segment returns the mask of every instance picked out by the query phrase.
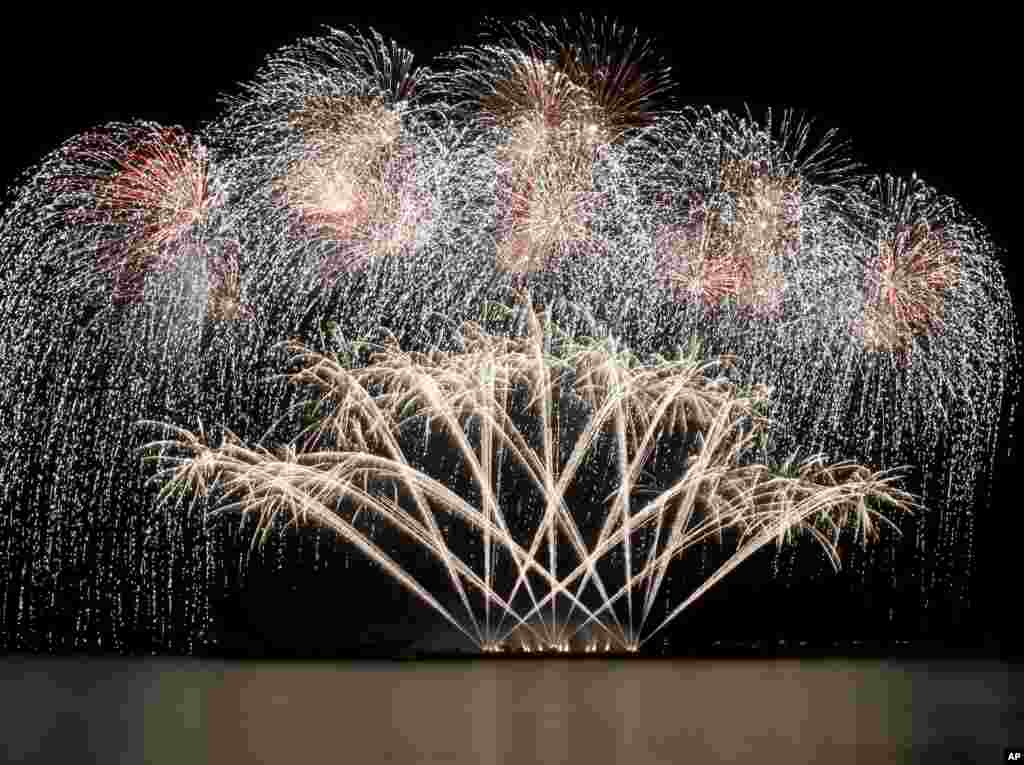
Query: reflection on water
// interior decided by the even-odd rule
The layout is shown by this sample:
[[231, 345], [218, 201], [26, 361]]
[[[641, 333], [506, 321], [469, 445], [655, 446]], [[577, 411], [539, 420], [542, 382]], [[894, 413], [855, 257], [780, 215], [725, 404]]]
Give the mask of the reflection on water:
[[811, 762], [996, 762], [1004, 747], [1023, 740], [1024, 710], [1010, 688], [1019, 688], [1021, 669], [998, 661], [762, 660], [565, 660], [289, 663], [218, 662], [180, 659], [118, 659], [9, 657], [0, 664], [0, 686], [5, 709], [0, 717], [0, 741], [10, 762], [145, 763], [548, 763]]

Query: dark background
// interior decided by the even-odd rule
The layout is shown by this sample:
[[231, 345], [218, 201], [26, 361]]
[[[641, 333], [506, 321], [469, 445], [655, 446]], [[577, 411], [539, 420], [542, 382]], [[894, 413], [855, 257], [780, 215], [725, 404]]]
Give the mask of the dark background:
[[[759, 18], [736, 6], [697, 12], [643, 10], [629, 4], [610, 13], [655, 39], [674, 71], [681, 103], [742, 110], [747, 103], [757, 115], [768, 105], [803, 109], [825, 127], [838, 127], [852, 140], [855, 153], [871, 170], [908, 175], [914, 171], [944, 192], [953, 194], [985, 225], [1006, 256], [1008, 281], [1021, 315], [1016, 261], [1020, 141], [1013, 86], [1016, 57], [1009, 18], [946, 17], [912, 12], [821, 11], [830, 17], [801, 16], [784, 5]], [[414, 50], [422, 64], [457, 44], [474, 42], [479, 23], [488, 15], [507, 15], [494, 7], [460, 12], [440, 4], [425, 4], [416, 12], [397, 4], [376, 14], [292, 19], [250, 12], [222, 17], [155, 7], [118, 15], [55, 15], [6, 21], [8, 37], [1, 46], [3, 141], [0, 157], [0, 186], [13, 186], [20, 174], [71, 135], [112, 120], [148, 119], [195, 129], [218, 113], [218, 96], [250, 78], [267, 54], [301, 37], [319, 34], [324, 26], [372, 28]], [[977, 517], [977, 573], [972, 628], [977, 635], [1019, 654], [1013, 603], [1019, 603], [1016, 546], [1021, 527], [1016, 475], [1017, 456], [997, 458], [996, 498]], [[706, 605], [696, 607], [691, 620], [713, 624], [724, 600], [756, 607], [757, 587], [725, 584]], [[381, 619], [403, 598], [378, 581], [383, 598], [374, 598], [368, 611]], [[828, 589], [815, 590], [810, 608], [824, 607]], [[561, 15], [545, 5], [544, 19]], [[235, 605], [240, 613], [249, 609], [244, 598]], [[280, 628], [296, 626], [287, 618], [280, 618]], [[834, 591], [850, 586], [837, 578]]]

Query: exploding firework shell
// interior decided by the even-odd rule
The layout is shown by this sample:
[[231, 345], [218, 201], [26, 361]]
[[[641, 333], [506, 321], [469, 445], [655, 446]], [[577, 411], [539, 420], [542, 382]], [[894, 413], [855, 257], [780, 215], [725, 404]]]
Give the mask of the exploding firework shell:
[[478, 129], [497, 135], [497, 268], [520, 275], [555, 269], [562, 255], [589, 248], [595, 203], [594, 162], [602, 148], [621, 139], [631, 130], [653, 123], [656, 109], [668, 88], [667, 70], [659, 66], [649, 46], [619, 26], [582, 23], [555, 27], [525, 24], [497, 30], [495, 44], [466, 49], [451, 57], [456, 70], [437, 79], [445, 92], [453, 95]]
[[555, 130], [574, 123], [597, 125], [602, 118], [601, 110], [588, 90], [575, 82], [561, 69], [552, 63], [518, 52], [510, 52], [506, 61], [506, 72], [493, 85], [493, 90], [482, 95], [479, 102], [480, 122], [487, 127], [500, 128], [512, 126], [524, 150], [529, 151], [544, 129]]
[[742, 282], [741, 264], [735, 261], [728, 252], [715, 252], [715, 244], [710, 235], [706, 209], [698, 208], [692, 212], [689, 222], [685, 226], [665, 226], [657, 237], [655, 246], [659, 256], [658, 270], [661, 279], [678, 301], [691, 299], [701, 302], [706, 308], [714, 309], [729, 297], [737, 293]]
[[322, 264], [323, 276], [363, 266], [375, 256], [408, 252], [415, 246], [417, 225], [424, 223], [425, 209], [410, 178], [415, 157], [400, 145], [401, 115], [377, 99], [338, 99], [328, 102], [318, 98], [310, 108], [293, 115], [291, 122], [301, 136], [302, 149], [283, 177], [273, 183], [280, 206], [297, 225], [336, 245], [336, 253]]
[[106, 176], [81, 178], [81, 188], [92, 192], [95, 207], [79, 209], [79, 218], [88, 223], [130, 226], [139, 238], [160, 245], [176, 239], [204, 217], [209, 205], [208, 180], [209, 165], [206, 150], [178, 128], [147, 127], [134, 131], [133, 137], [105, 131], [86, 137], [93, 147], [79, 155], [84, 159], [92, 159], [111, 168], [112, 172]]
[[631, 131], [653, 125], [663, 107], [669, 105], [670, 71], [649, 42], [640, 39], [636, 30], [627, 29], [613, 22], [582, 18], [550, 25], [527, 22], [491, 28], [489, 44], [465, 48], [447, 57], [454, 71], [437, 76], [435, 89], [449, 97], [482, 129], [508, 128], [526, 117], [540, 116], [549, 127], [563, 126], [574, 122], [595, 125], [606, 141], [618, 141]]
[[735, 200], [735, 220], [732, 225], [737, 230], [732, 233], [734, 257], [742, 263], [742, 277], [737, 296], [739, 304], [760, 315], [776, 313], [780, 309], [786, 282], [781, 265], [799, 258], [801, 211], [800, 177], [771, 176], [764, 163], [732, 161], [723, 170], [723, 187]]
[[333, 283], [340, 275], [361, 270], [378, 257], [411, 254], [419, 248], [436, 218], [434, 202], [424, 180], [428, 152], [420, 140], [416, 94], [422, 71], [413, 67], [411, 53], [373, 32], [367, 36], [330, 29], [327, 36], [303, 41], [272, 56], [243, 96], [231, 100], [231, 113], [211, 131], [233, 156], [231, 164], [239, 191], [247, 189], [244, 216], [254, 229], [268, 229], [263, 238], [279, 242], [283, 262], [312, 259], [314, 272], [322, 283]]
[[[587, 127], [581, 131], [574, 128], [554, 130], [541, 125], [533, 125], [514, 132], [507, 144], [498, 148], [498, 240], [497, 265], [502, 270], [525, 273], [548, 269], [557, 263], [559, 257], [573, 249], [584, 247], [590, 235], [590, 224], [598, 197], [594, 182], [594, 166], [598, 150]], [[534, 135], [529, 151], [520, 150], [519, 138], [524, 133]]]
[[709, 199], [695, 193], [691, 203], [688, 221], [685, 225], [663, 227], [656, 244], [661, 279], [678, 298], [695, 298], [711, 309], [733, 298], [739, 306], [757, 315], [771, 315], [780, 310], [786, 283], [782, 265], [798, 257], [800, 245], [801, 199], [799, 178], [771, 177], [762, 165], [748, 160], [725, 162], [721, 175], [721, 193]]
[[496, 264], [500, 270], [523, 274], [550, 269], [569, 248], [583, 244], [588, 236], [589, 205], [593, 197], [593, 166], [599, 147], [607, 139], [600, 125], [601, 113], [588, 92], [552, 63], [513, 50], [504, 59], [504, 74], [493, 83], [493, 90], [479, 98], [480, 122], [497, 136], [496, 148], [498, 239]]
[[71, 139], [43, 172], [43, 190], [61, 212], [59, 237], [65, 240], [69, 230], [82, 250], [92, 252], [91, 264], [63, 269], [77, 288], [84, 288], [97, 278], [106, 283], [113, 303], [135, 303], [142, 299], [147, 277], [170, 267], [180, 257], [219, 200], [211, 192], [209, 159], [205, 147], [178, 127], [164, 127], [150, 123], [121, 124], [115, 123]]
[[947, 291], [955, 287], [959, 281], [959, 254], [954, 242], [923, 221], [914, 225], [898, 227], [894, 234], [879, 240], [877, 255], [868, 264], [865, 280], [866, 305], [860, 330], [866, 349], [881, 352], [906, 352], [917, 337], [941, 331], [943, 324], [943, 308]]
[[831, 233], [850, 211], [855, 189], [851, 181], [856, 165], [847, 158], [844, 143], [837, 141], [833, 130], [814, 137], [810, 123], [788, 111], [776, 126], [769, 111], [765, 125], [724, 112], [692, 108], [663, 121], [652, 137], [657, 139], [652, 150], [644, 150], [646, 168], [641, 169], [645, 193], [650, 195], [655, 237], [655, 258], [657, 279], [677, 300], [715, 309], [729, 304], [744, 316], [758, 318], [779, 317], [785, 304], [791, 307], [790, 315], [808, 315], [817, 310], [821, 289], [844, 256]]

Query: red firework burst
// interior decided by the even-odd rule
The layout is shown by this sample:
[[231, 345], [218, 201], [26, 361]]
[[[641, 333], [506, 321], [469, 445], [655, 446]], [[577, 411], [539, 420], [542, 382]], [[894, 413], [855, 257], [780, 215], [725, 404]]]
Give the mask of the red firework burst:
[[941, 229], [934, 229], [925, 221], [912, 225], [897, 226], [894, 235], [880, 239], [877, 255], [869, 261], [865, 281], [867, 299], [861, 332], [868, 350], [902, 352], [908, 350], [915, 337], [941, 331], [945, 292], [959, 282], [959, 258], [955, 244], [946, 237]]
[[400, 141], [402, 128], [399, 112], [378, 98], [320, 99], [307, 100], [306, 107], [293, 115], [289, 124], [301, 134], [301, 151], [286, 175], [275, 183], [278, 199], [293, 215], [301, 228], [315, 231], [318, 237], [331, 241], [337, 246], [337, 255], [325, 260], [321, 269], [325, 278], [365, 265], [373, 256], [395, 254], [409, 250], [415, 242], [416, 227], [422, 216], [404, 170]]
[[710, 227], [706, 208], [698, 207], [692, 211], [688, 225], [663, 228], [657, 239], [656, 246], [659, 262], [658, 272], [662, 281], [672, 292], [677, 300], [693, 300], [701, 303], [707, 308], [716, 308], [728, 298], [737, 295], [744, 278], [743, 262], [735, 258], [727, 248], [723, 250], [710, 234]]
[[205, 149], [179, 128], [166, 128], [149, 124], [113, 125], [72, 140], [65, 148], [67, 170], [50, 179], [58, 196], [65, 200], [73, 200], [65, 212], [66, 221], [96, 234], [96, 270], [110, 278], [114, 302], [135, 302], [141, 298], [147, 275], [175, 258], [175, 247], [207, 214], [213, 202], [210, 195], [208, 158]]
[[800, 178], [773, 177], [763, 164], [748, 160], [731, 160], [722, 165], [720, 185], [731, 203], [731, 214], [727, 215], [723, 203], [711, 203], [694, 194], [686, 226], [666, 228], [659, 240], [660, 273], [664, 282], [681, 298], [697, 299], [708, 307], [718, 306], [728, 299], [734, 299], [739, 307], [759, 316], [775, 315], [780, 308], [786, 283], [778, 264], [795, 255], [800, 242]]

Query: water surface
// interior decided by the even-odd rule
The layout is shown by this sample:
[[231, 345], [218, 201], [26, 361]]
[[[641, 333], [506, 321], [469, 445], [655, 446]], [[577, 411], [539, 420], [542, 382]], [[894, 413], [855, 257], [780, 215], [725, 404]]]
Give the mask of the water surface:
[[126, 763], [557, 763], [802, 762], [997, 762], [1004, 747], [1024, 742], [1020, 667], [994, 660], [926, 661], [862, 659], [494, 660], [375, 662], [237, 662], [181, 659], [54, 658], [13, 656], [0, 662], [0, 736], [9, 762]]

